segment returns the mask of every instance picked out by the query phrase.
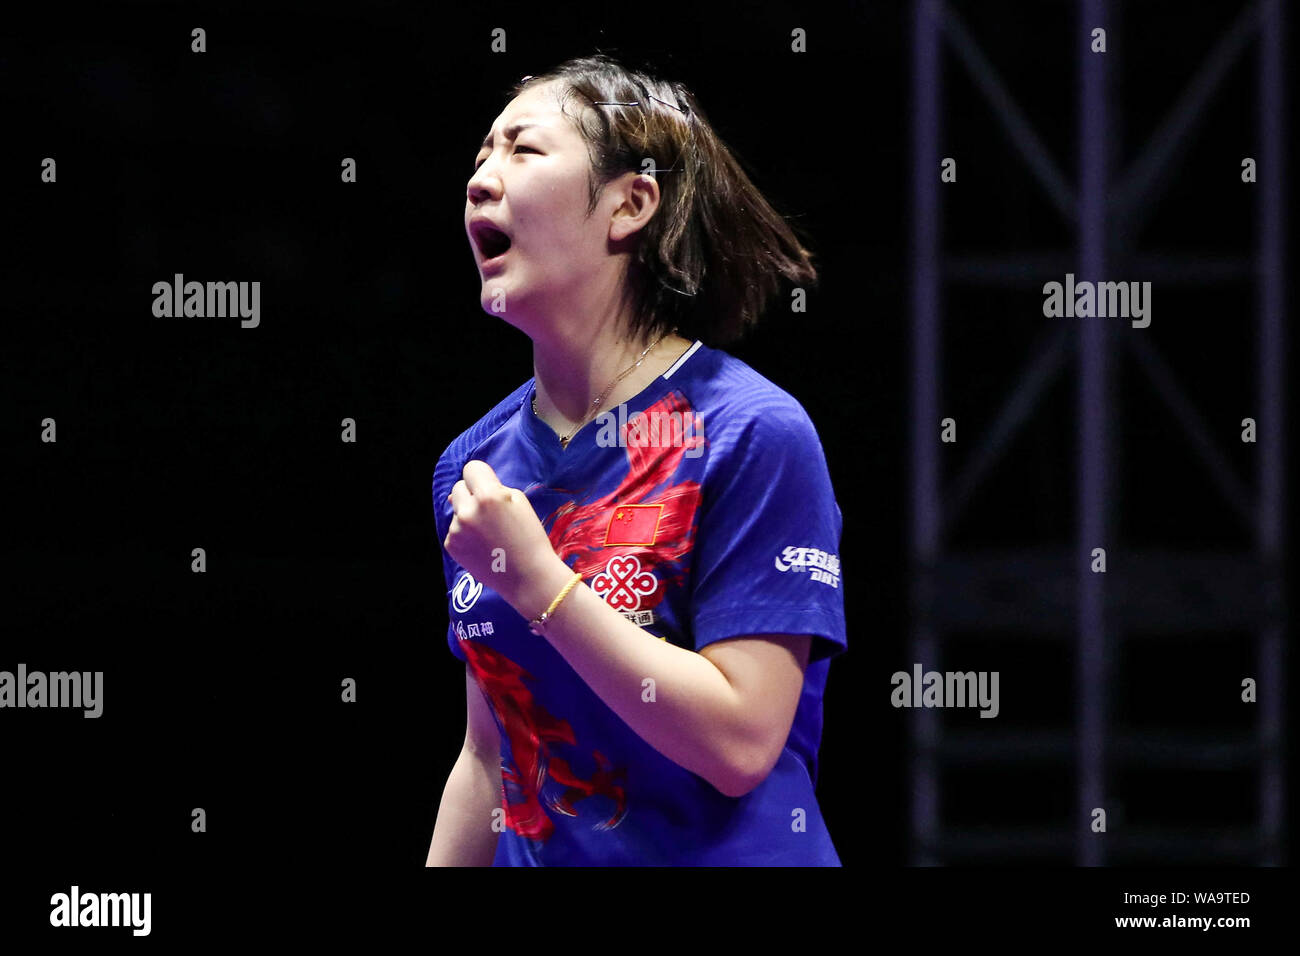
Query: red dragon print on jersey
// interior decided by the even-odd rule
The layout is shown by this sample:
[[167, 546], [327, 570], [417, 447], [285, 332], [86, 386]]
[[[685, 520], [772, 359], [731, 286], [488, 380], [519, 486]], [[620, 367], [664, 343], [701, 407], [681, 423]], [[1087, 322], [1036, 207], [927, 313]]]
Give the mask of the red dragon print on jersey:
[[[620, 445], [627, 450], [627, 472], [614, 491], [590, 503], [567, 502], [542, 521], [556, 553], [587, 579], [603, 571], [611, 560], [636, 551], [642, 573], [652, 572], [659, 585], [645, 595], [644, 607], [652, 607], [662, 601], [668, 583], [682, 584], [687, 580], [701, 490], [697, 481], [671, 482], [687, 450], [704, 446], [701, 423], [684, 398], [674, 391], [646, 410], [645, 415], [678, 413], [684, 425], [680, 441], [654, 446], [629, 441], [625, 425]], [[626, 767], [615, 768], [599, 750], [590, 751], [598, 769], [586, 780], [554, 751], [561, 745], [582, 748], [567, 720], [559, 719], [539, 704], [527, 683], [533, 677], [502, 654], [475, 641], [463, 642], [466, 655], [506, 734], [512, 759], [503, 763], [503, 806], [508, 827], [522, 836], [541, 841], [549, 839], [556, 827], [541, 805], [541, 790], [548, 777], [566, 788], [560, 797], [546, 801], [550, 811], [576, 817], [575, 802], [597, 795], [608, 797], [616, 808], [596, 829], [615, 828], [627, 814]], [[651, 549], [603, 545], [612, 509], [630, 504], [663, 504]]]
[[567, 788], [562, 795], [548, 804], [554, 812], [576, 817], [575, 802], [596, 795], [606, 796], [616, 804], [613, 814], [596, 828], [607, 829], [617, 826], [627, 812], [625, 788], [619, 783], [626, 778], [626, 769], [616, 772], [599, 750], [592, 753], [599, 769], [587, 780], [575, 773], [567, 761], [552, 752], [556, 744], [577, 745], [570, 723], [559, 719], [540, 706], [525, 682], [532, 676], [504, 655], [475, 641], [465, 641], [464, 650], [479, 683], [506, 731], [512, 762], [502, 762], [503, 805], [506, 825], [522, 836], [541, 841], [549, 839], [555, 829], [552, 819], [543, 811], [540, 800], [541, 787], [548, 776]]

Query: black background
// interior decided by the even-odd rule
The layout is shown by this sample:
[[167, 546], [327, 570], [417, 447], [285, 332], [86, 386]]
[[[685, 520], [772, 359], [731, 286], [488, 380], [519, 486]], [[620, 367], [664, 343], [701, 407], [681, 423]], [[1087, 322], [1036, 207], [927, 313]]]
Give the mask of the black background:
[[[823, 275], [805, 316], [776, 310], [732, 352], [799, 399], [819, 430], [845, 522], [841, 549], [850, 650], [830, 670], [818, 797], [845, 867], [897, 866], [907, 861], [906, 713], [889, 706], [889, 674], [906, 669], [908, 381], [909, 4], [756, 4], [707, 12], [696, 7], [520, 6], [462, 10], [374, 2], [349, 13], [280, 4], [133, 4], [52, 8], [8, 23], [0, 43], [7, 147], [2, 155], [7, 233], [1, 441], [6, 451], [5, 579], [10, 588], [0, 669], [104, 671], [105, 713], [96, 721], [68, 711], [6, 710], [3, 719], [5, 852], [40, 877], [28, 886], [40, 924], [49, 894], [68, 887], [155, 889], [155, 912], [175, 873], [244, 875], [328, 867], [360, 885], [424, 863], [441, 789], [464, 736], [463, 671], [448, 652], [441, 563], [429, 496], [433, 464], [449, 442], [531, 374], [531, 344], [482, 309], [462, 213], [475, 150], [513, 80], [598, 49], [686, 84], [774, 205], [810, 235]], [[967, 253], [1074, 247], [1072, 239], [948, 52], [942, 154], [960, 157], [960, 185], [945, 193], [944, 243]], [[1249, 546], [1156, 400], [1125, 376], [1116, 473], [1122, 538], [1136, 546]], [[1223, 83], [1142, 236], [1168, 249], [1249, 254], [1256, 208], [1237, 171], [1254, 147], [1254, 74], [1244, 62]], [[1255, 401], [1251, 279], [1219, 288], [1156, 289], [1150, 336], [1195, 395], [1241, 476], [1254, 475], [1255, 448], [1234, 439]], [[1059, 380], [954, 529], [953, 544], [1068, 544], [1073, 536], [1074, 378]], [[1075, 170], [1075, 14], [1069, 3], [956, 3], [1062, 170]], [[1127, 3], [1111, 29], [1120, 111], [1114, 162], [1131, 161], [1238, 6]], [[944, 405], [965, 422], [990, 417], [1041, 325], [1041, 277], [1018, 288], [947, 290]], [[1216, 676], [1238, 680], [1244, 638], [1210, 634], [1137, 663], [1117, 695], [1166, 712], [1217, 695]], [[979, 650], [949, 665], [1002, 671], [1004, 719], [1041, 727], [1055, 701], [1068, 723], [1072, 657], [1068, 643]], [[1006, 773], [954, 789], [958, 817], [1050, 822], [1071, 810], [1071, 777]], [[153, 317], [151, 286], [178, 273], [195, 280], [261, 280], [261, 324]], [[1131, 814], [1235, 814], [1247, 779], [1125, 783]], [[1206, 727], [1229, 726], [1240, 707], [1201, 705], [1180, 716]], [[793, 28], [809, 32], [809, 54], [788, 51]], [[43, 157], [58, 160], [58, 184], [39, 182]], [[357, 159], [358, 183], [340, 182], [341, 158]], [[38, 441], [43, 418], [57, 420], [58, 444]], [[340, 703], [340, 681], [357, 680], [358, 703]], [[339, 441], [342, 418], [357, 420], [358, 443]], [[207, 550], [207, 574], [189, 571], [193, 547]], [[490, 52], [492, 28], [507, 30], [508, 53]], [[190, 832], [192, 808], [207, 810], [208, 833]], [[194, 26], [207, 30], [207, 53], [189, 51]]]

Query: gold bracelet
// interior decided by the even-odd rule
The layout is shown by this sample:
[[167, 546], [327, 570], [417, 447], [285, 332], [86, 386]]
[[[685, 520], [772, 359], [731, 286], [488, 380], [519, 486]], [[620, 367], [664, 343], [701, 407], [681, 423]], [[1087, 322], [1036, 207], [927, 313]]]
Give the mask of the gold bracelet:
[[551, 603], [547, 610], [529, 623], [530, 629], [534, 634], [543, 635], [543, 629], [555, 612], [558, 606], [573, 588], [582, 581], [583, 575], [579, 572], [575, 572], [574, 576]]

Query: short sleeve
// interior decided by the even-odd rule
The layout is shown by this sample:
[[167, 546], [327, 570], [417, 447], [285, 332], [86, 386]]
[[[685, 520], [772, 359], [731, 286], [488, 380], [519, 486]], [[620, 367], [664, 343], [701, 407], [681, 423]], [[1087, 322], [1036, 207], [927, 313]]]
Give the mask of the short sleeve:
[[452, 487], [459, 478], [460, 472], [448, 449], [440, 458], [435, 468], [432, 485], [433, 509], [439, 549], [442, 557], [448, 614], [447, 646], [450, 652], [460, 660], [466, 660], [459, 651], [459, 646], [450, 612], [452, 589], [458, 566], [443, 546], [451, 521], [451, 507], [447, 499]]
[[704, 474], [703, 505], [697, 529], [692, 576], [691, 622], [696, 650], [720, 639], [755, 634], [813, 634], [809, 663], [842, 653], [847, 645], [839, 548], [842, 522], [821, 443], [806, 411], [787, 395], [785, 401], [747, 408], [743, 422], [729, 423], [712, 443]]

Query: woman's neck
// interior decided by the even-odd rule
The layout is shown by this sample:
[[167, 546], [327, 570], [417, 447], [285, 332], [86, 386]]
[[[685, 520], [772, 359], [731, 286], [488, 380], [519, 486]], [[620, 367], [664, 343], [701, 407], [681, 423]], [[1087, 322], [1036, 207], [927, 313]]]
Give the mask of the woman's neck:
[[[534, 343], [534, 373], [536, 384], [538, 416], [560, 434], [568, 435], [581, 423], [589, 421], [599, 413], [635, 396], [660, 375], [691, 345], [690, 341], [674, 333], [635, 341], [625, 335], [596, 335], [587, 340], [564, 342]], [[617, 381], [594, 410], [593, 404], [620, 375], [639, 360], [642, 362]]]

